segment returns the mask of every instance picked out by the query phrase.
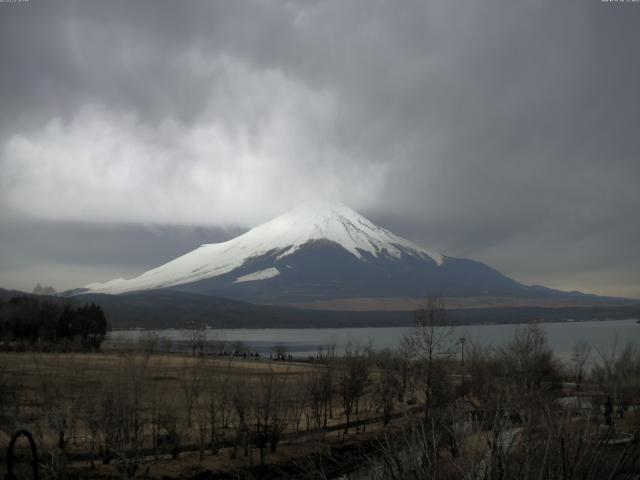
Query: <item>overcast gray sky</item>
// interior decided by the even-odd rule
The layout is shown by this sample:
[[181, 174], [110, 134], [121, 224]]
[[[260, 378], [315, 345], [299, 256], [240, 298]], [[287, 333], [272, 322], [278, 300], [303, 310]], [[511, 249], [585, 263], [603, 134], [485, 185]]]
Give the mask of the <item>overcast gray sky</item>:
[[31, 289], [38, 281], [61, 289], [138, 273], [202, 244], [227, 239], [313, 195], [341, 201], [395, 232], [440, 253], [482, 260], [521, 282], [640, 298], [640, 148], [640, 3], [593, 0], [463, 1], [332, 0], [328, 1], [77, 1], [31, 0], [25, 3], [0, 3], [0, 287]]

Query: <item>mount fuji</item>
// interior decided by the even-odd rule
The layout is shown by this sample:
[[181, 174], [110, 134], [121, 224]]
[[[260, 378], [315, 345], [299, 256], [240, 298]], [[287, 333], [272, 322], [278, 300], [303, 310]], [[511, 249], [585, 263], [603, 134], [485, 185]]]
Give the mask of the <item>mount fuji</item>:
[[119, 278], [103, 283], [92, 283], [74, 293], [118, 294], [162, 289], [203, 295], [220, 296], [259, 303], [300, 304], [344, 299], [417, 298], [432, 294], [454, 297], [505, 297], [575, 295], [535, 286], [526, 286], [477, 261], [447, 256], [427, 250], [373, 223], [345, 205], [326, 203], [309, 203], [294, 209], [229, 241], [203, 245], [165, 264], [128, 279]]

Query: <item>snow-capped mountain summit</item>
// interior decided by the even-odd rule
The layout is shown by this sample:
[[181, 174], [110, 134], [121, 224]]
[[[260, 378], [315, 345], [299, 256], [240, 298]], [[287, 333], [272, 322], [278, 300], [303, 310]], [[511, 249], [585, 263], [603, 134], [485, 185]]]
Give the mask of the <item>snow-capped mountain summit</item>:
[[[226, 242], [204, 245], [174, 260], [131, 279], [115, 279], [105, 283], [92, 283], [84, 288], [94, 293], [114, 293], [171, 287], [219, 276], [233, 271], [252, 259], [265, 255], [271, 255], [280, 260], [294, 253], [310, 242], [319, 241], [334, 242], [360, 260], [366, 253], [374, 257], [381, 255], [399, 258], [404, 254], [432, 260], [440, 265], [445, 260], [442, 255], [430, 252], [374, 224], [353, 210], [341, 204], [322, 202], [309, 202], [250, 230], [244, 234]], [[236, 283], [271, 278], [279, 274], [277, 267], [238, 277]]]
[[318, 202], [310, 202], [292, 210], [246, 233], [231, 242], [245, 243], [250, 242], [260, 246], [255, 250], [267, 251], [284, 247], [284, 251], [278, 257], [283, 257], [296, 251], [303, 245], [312, 240], [324, 240], [334, 242], [359, 258], [366, 252], [376, 257], [380, 255], [388, 255], [398, 258], [405, 252], [420, 256], [426, 256], [441, 264], [444, 258], [440, 255], [432, 253], [374, 224], [353, 210], [341, 204]]
[[119, 294], [127, 292], [167, 288], [195, 293], [221, 295], [261, 302], [294, 302], [323, 299], [357, 297], [404, 297], [421, 296], [429, 292], [450, 295], [477, 295], [518, 293], [527, 288], [483, 264], [470, 260], [453, 258], [431, 252], [378, 226], [345, 205], [311, 201], [226, 242], [204, 245], [165, 264], [129, 279], [118, 278], [107, 282], [89, 284], [79, 292]]

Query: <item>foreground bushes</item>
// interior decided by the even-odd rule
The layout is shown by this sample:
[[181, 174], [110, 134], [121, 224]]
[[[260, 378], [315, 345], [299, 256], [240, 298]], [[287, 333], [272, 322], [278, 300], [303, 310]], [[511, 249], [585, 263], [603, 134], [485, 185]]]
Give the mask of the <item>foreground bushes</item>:
[[[282, 461], [281, 452], [287, 448], [298, 449], [291, 463], [301, 466], [298, 478], [336, 478], [332, 472], [347, 472], [361, 465], [357, 478], [383, 479], [508, 480], [624, 479], [640, 473], [640, 441], [615, 446], [611, 441], [640, 431], [640, 405], [640, 349], [634, 345], [589, 359], [589, 348], [578, 344], [575, 355], [564, 363], [555, 358], [542, 328], [534, 325], [517, 327], [511, 340], [497, 349], [472, 344], [446, 325], [445, 310], [440, 302], [430, 301], [418, 312], [415, 328], [407, 334], [398, 350], [379, 351], [351, 344], [340, 357], [333, 348], [320, 352], [314, 362], [271, 362], [235, 357], [225, 359], [172, 354], [159, 355], [144, 342], [139, 349], [132, 345], [104, 355], [64, 354], [0, 355], [0, 417], [7, 418], [7, 431], [26, 426], [38, 437], [48, 478], [67, 478], [85, 463], [93, 466], [78, 478], [127, 478], [167, 478], [148, 474], [149, 469], [162, 465], [188, 472], [187, 462], [192, 461], [193, 471], [204, 470], [207, 463], [225, 465], [232, 470], [244, 465], [249, 479], [255, 466]], [[57, 323], [84, 339], [77, 318], [93, 311], [91, 306], [73, 310], [63, 306]], [[354, 446], [352, 459], [334, 455], [336, 447]], [[216, 339], [216, 351], [225, 351], [223, 338]], [[185, 451], [195, 454], [171, 463]], [[599, 407], [608, 404], [611, 410], [608, 416]], [[204, 343], [206, 334], [191, 336]]]

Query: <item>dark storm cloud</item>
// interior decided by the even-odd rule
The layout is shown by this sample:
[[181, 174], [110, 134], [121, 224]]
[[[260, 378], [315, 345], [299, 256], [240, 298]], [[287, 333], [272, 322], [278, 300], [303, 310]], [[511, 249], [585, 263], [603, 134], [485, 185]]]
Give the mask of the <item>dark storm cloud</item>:
[[[638, 151], [640, 118], [639, 5], [596, 1], [476, 2], [309, 1], [199, 2], [32, 2], [25, 4], [0, 4], [1, 113], [0, 118], [0, 199], [7, 215], [76, 223], [85, 221], [252, 226], [313, 193], [341, 200], [402, 235], [448, 254], [469, 256], [488, 262], [521, 281], [640, 297], [637, 207], [640, 203]], [[168, 253], [159, 246], [157, 256], [141, 263], [153, 266]], [[129, 256], [115, 251], [107, 264]], [[122, 241], [137, 239], [121, 230]], [[2, 235], [13, 226], [6, 220]]]

